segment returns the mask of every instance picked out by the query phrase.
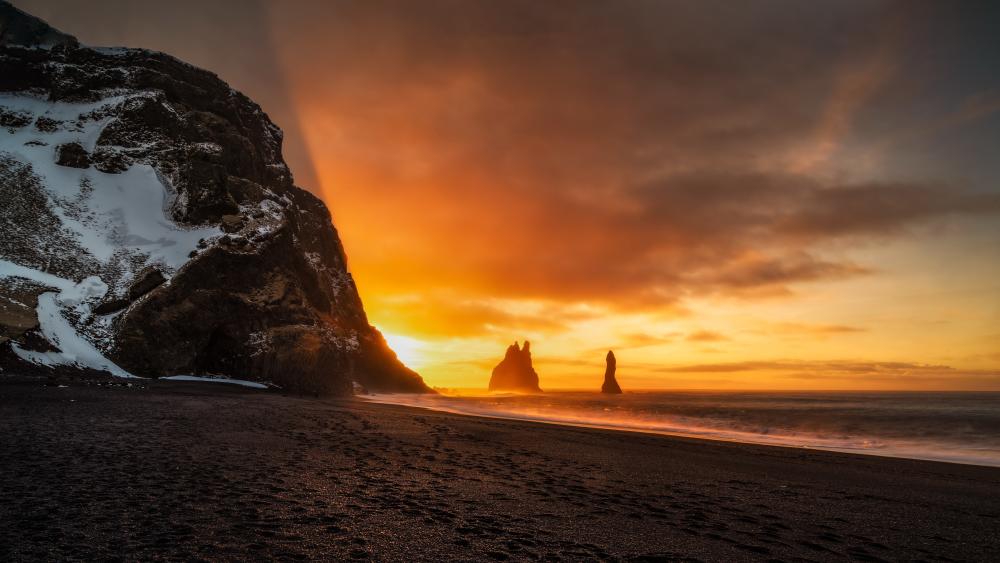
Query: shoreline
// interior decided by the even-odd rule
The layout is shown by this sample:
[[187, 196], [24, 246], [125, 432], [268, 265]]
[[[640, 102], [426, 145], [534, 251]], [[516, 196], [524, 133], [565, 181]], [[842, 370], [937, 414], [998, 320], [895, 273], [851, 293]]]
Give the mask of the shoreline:
[[860, 559], [864, 560], [937, 559], [988, 560], [1000, 546], [1000, 472], [996, 468], [474, 417], [352, 399], [311, 399], [220, 384], [155, 381], [142, 388], [0, 383], [0, 548], [0, 559], [218, 559], [533, 560], [682, 560], [719, 561]]
[[[873, 449], [787, 443], [777, 440], [755, 439], [760, 434], [743, 433], [746, 437], [730, 437], [705, 433], [678, 431], [594, 422], [562, 419], [557, 417], [547, 418], [542, 416], [516, 413], [493, 413], [464, 411], [458, 408], [393, 400], [394, 397], [420, 397], [419, 395], [405, 394], [378, 393], [355, 397], [361, 400], [378, 404], [385, 404], [462, 416], [543, 424], [559, 426], [620, 432], [738, 444], [785, 448], [793, 450], [805, 450], [893, 459], [922, 461], [979, 467], [1000, 468], [1000, 459], [966, 458], [926, 455], [915, 453]], [[453, 396], [441, 395], [441, 397], [462, 399], [463, 395]]]

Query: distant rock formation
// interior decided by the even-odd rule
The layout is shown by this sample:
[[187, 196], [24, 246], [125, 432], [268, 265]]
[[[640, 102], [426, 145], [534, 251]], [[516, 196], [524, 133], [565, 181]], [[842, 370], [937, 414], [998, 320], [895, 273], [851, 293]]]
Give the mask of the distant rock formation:
[[609, 351], [606, 357], [606, 369], [604, 382], [601, 389], [601, 392], [607, 394], [621, 394], [622, 390], [615, 377], [616, 367], [616, 359], [613, 351]]
[[530, 349], [530, 342], [525, 341], [523, 347], [519, 347], [517, 341], [508, 347], [504, 358], [493, 370], [489, 385], [489, 391], [506, 391], [539, 392], [543, 391], [539, 388], [539, 378], [532, 365]]

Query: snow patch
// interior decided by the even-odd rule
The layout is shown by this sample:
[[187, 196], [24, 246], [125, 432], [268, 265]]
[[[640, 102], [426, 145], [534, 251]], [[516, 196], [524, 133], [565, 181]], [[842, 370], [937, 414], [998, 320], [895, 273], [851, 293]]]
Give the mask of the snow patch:
[[[100, 172], [92, 167], [83, 169], [56, 165], [57, 146], [68, 143], [78, 143], [92, 153], [105, 126], [115, 118], [106, 116], [110, 110], [146, 95], [141, 93], [134, 96], [114, 96], [92, 103], [51, 102], [27, 95], [0, 94], [0, 107], [62, 122], [62, 126], [51, 132], [42, 132], [31, 126], [22, 127], [0, 141], [0, 150], [31, 167], [33, 173], [40, 178], [50, 199], [52, 209], [65, 227], [74, 232], [80, 245], [101, 262], [109, 263], [116, 254], [140, 254], [146, 256], [146, 264], [159, 264], [173, 271], [187, 262], [199, 239], [222, 235], [218, 227], [186, 228], [175, 224], [165, 213], [172, 195], [152, 166], [137, 164], [118, 174]], [[47, 144], [28, 143], [41, 140]]]
[[[218, 227], [185, 228], [174, 223], [165, 213], [173, 195], [152, 166], [137, 164], [118, 174], [100, 172], [92, 167], [83, 169], [56, 165], [57, 146], [68, 143], [79, 143], [92, 153], [105, 126], [115, 118], [107, 116], [111, 110], [148, 94], [140, 93], [132, 96], [113, 96], [97, 102], [83, 103], [52, 102], [23, 94], [0, 94], [0, 107], [62, 122], [62, 126], [51, 132], [42, 132], [31, 126], [26, 126], [0, 138], [0, 151], [10, 154], [14, 159], [29, 165], [46, 190], [53, 211], [66, 228], [74, 232], [80, 245], [105, 265], [121, 255], [144, 255], [145, 265], [157, 264], [174, 271], [187, 262], [199, 239], [222, 235]], [[41, 140], [46, 144], [30, 143]]]
[[0, 278], [7, 278], [11, 277], [28, 279], [50, 287], [61, 290], [68, 290], [75, 285], [72, 281], [11, 262], [0, 259]]
[[84, 314], [89, 314], [89, 307], [82, 307], [86, 301], [100, 299], [107, 292], [107, 285], [94, 275], [77, 283], [0, 259], [0, 278], [15, 277], [29, 279], [60, 290], [57, 292], [49, 292], [39, 295], [36, 309], [40, 330], [45, 338], [59, 349], [59, 351], [41, 352], [26, 350], [12, 342], [13, 351], [22, 359], [39, 365], [50, 366], [71, 366], [106, 371], [118, 377], [134, 377], [105, 357], [95, 346], [79, 335], [70, 323], [63, 315], [62, 311], [72, 309]]
[[186, 375], [177, 375], [158, 378], [162, 380], [181, 381], [189, 381], [232, 384], [259, 389], [268, 389], [267, 385], [261, 383], [246, 380], [232, 379], [220, 377], [210, 377]]
[[[189, 261], [200, 240], [216, 240], [223, 234], [217, 226], [188, 228], [174, 223], [168, 214], [175, 195], [171, 186], [148, 164], [136, 164], [118, 174], [102, 172], [93, 167], [79, 168], [56, 165], [58, 146], [76, 142], [93, 154], [103, 130], [123, 107], [157, 94], [150, 92], [108, 91], [106, 98], [93, 102], [54, 102], [30, 93], [0, 93], [0, 109], [25, 116], [26, 125], [0, 130], [0, 153], [29, 168], [32, 175], [37, 178], [48, 207], [59, 220], [61, 233], [69, 235], [99, 266], [99, 277], [88, 278], [78, 283], [0, 259], [0, 277], [25, 277], [59, 291], [45, 299], [45, 317], [50, 324], [46, 333], [60, 339], [59, 348], [67, 351], [60, 356], [23, 352], [37, 363], [81, 365], [110, 371], [117, 374], [125, 372], [104, 358], [93, 345], [107, 342], [111, 318], [93, 316], [91, 310], [103, 295], [123, 296], [139, 271], [148, 266], [157, 266], [168, 278]], [[39, 233], [41, 243], [49, 233]], [[206, 142], [204, 150], [215, 150]]]

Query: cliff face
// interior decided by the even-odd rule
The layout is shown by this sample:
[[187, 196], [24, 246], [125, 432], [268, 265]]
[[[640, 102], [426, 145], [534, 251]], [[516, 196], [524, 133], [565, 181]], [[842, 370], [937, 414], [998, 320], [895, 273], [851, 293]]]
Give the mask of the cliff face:
[[542, 391], [539, 387], [539, 378], [533, 367], [531, 358], [530, 343], [525, 341], [523, 347], [519, 347], [517, 341], [508, 347], [504, 359], [493, 369], [489, 385], [489, 391], [505, 391], [538, 392]]
[[327, 208], [319, 199], [296, 186], [281, 154], [282, 134], [258, 106], [214, 75], [161, 53], [132, 49], [90, 48], [0, 1], [0, 326], [1, 366], [71, 367], [136, 375], [213, 374], [273, 383], [287, 389], [321, 393], [349, 393], [354, 381], [371, 390], [428, 392], [420, 377], [400, 363], [377, 330], [369, 324]]

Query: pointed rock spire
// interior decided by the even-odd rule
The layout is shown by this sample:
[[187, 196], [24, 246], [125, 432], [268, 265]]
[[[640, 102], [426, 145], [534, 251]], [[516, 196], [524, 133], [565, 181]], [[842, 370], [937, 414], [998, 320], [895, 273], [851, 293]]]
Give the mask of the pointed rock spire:
[[606, 365], [605, 378], [601, 390], [602, 393], [609, 394], [621, 394], [622, 390], [619, 385], [615, 377], [616, 367], [616, 359], [613, 351], [609, 351], [606, 357]]

